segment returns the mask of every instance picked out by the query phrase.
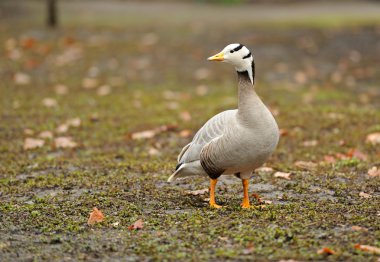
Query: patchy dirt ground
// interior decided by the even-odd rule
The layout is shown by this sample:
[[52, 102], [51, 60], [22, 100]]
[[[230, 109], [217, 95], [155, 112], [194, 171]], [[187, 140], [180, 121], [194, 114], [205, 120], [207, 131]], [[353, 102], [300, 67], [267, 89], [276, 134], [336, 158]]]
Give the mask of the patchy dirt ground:
[[[330, 20], [316, 24], [317, 18], [285, 25], [288, 20], [260, 22], [247, 20], [241, 25], [221, 18], [210, 24], [185, 19], [179, 24], [175, 15], [170, 19], [164, 14], [155, 18], [157, 23], [137, 23], [139, 17], [127, 18], [115, 26], [110, 9], [102, 19], [112, 22], [103, 26], [101, 18], [87, 23], [79, 17], [77, 23], [50, 32], [40, 25], [40, 9], [31, 5], [28, 11], [34, 19], [21, 18], [25, 10], [18, 10], [20, 17], [4, 17], [0, 27], [1, 56], [0, 61], [0, 261], [125, 260], [129, 261], [162, 260], [287, 260], [377, 261], [380, 255], [355, 248], [357, 244], [380, 247], [380, 178], [367, 170], [380, 168], [380, 149], [375, 139], [368, 139], [368, 135], [380, 133], [380, 73], [378, 69], [380, 53], [380, 24], [371, 20], [364, 20], [355, 26], [330, 26]], [[251, 181], [250, 194], [257, 193], [263, 202], [251, 197], [257, 209], [241, 210], [242, 187], [238, 178], [222, 178], [217, 188], [217, 201], [227, 207], [212, 211], [205, 200], [208, 193], [194, 196], [186, 192], [207, 188], [208, 179], [200, 178], [167, 184], [166, 180], [176, 165], [176, 157], [182, 147], [208, 118], [219, 112], [236, 106], [236, 77], [231, 66], [207, 62], [205, 58], [232, 42], [242, 42], [253, 50], [257, 67], [257, 91], [275, 115], [283, 134], [278, 149], [266, 165], [274, 170], [259, 172]], [[86, 222], [93, 207], [99, 208], [105, 214], [106, 220], [89, 228]], [[142, 230], [129, 230], [129, 226], [140, 218], [145, 222]], [[289, 179], [274, 177], [276, 171], [290, 173]], [[234, 8], [234, 17], [245, 13], [245, 8]], [[335, 254], [317, 253], [324, 247], [330, 248]], [[62, 7], [63, 11], [72, 10], [72, 5]], [[158, 21], [165, 17], [164, 28]], [[153, 136], [134, 140], [137, 136]]]

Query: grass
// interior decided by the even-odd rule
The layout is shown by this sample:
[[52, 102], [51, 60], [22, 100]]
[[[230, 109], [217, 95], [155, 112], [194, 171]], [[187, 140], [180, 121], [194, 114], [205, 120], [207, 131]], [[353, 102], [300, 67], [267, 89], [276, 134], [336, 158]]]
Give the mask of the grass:
[[[256, 28], [254, 37], [247, 33], [248, 26], [213, 24], [211, 36], [209, 28], [183, 30], [173, 21], [166, 27], [146, 25], [128, 30], [118, 28], [74, 27], [53, 32], [8, 23], [1, 29], [0, 42], [7, 46], [14, 38], [21, 57], [15, 60], [9, 59], [9, 51], [3, 52], [0, 61], [1, 84], [0, 167], [0, 260], [113, 260], [117, 259], [142, 260], [278, 260], [282, 259], [343, 261], [376, 261], [378, 255], [354, 249], [355, 243], [380, 247], [379, 200], [380, 179], [367, 176], [367, 169], [378, 165], [379, 148], [364, 142], [369, 133], [379, 131], [379, 74], [376, 70], [378, 51], [374, 44], [380, 38], [376, 27], [305, 29], [293, 27], [286, 30], [275, 28]], [[292, 173], [291, 180], [281, 180], [268, 173], [257, 174], [252, 180], [250, 191], [274, 202], [263, 207], [244, 211], [239, 206], [242, 195], [240, 181], [235, 178], [222, 178], [217, 187], [217, 203], [227, 206], [220, 210], [210, 210], [204, 196], [187, 195], [185, 191], [206, 188], [208, 179], [201, 178], [170, 184], [165, 181], [176, 165], [175, 159], [180, 150], [192, 138], [180, 136], [180, 131], [189, 129], [192, 134], [210, 117], [216, 113], [236, 106], [236, 84], [232, 69], [226, 65], [206, 63], [205, 58], [219, 50], [228, 39], [241, 41], [254, 48], [257, 67], [257, 90], [265, 103], [275, 112], [280, 128], [287, 131], [267, 165], [277, 170]], [[53, 131], [54, 137], [70, 135], [79, 146], [73, 150], [56, 148], [52, 139], [45, 139], [44, 147], [25, 151], [23, 145], [25, 137], [36, 137], [44, 130]], [[333, 164], [321, 164], [312, 170], [302, 170], [293, 164], [300, 160], [321, 163], [326, 155], [346, 154], [352, 148], [359, 150], [368, 158], [339, 159]], [[131, 133], [154, 128], [162, 125], [174, 125], [176, 130], [161, 133], [151, 139], [130, 140]], [[87, 226], [88, 213], [96, 206], [105, 214], [107, 220], [92, 227]], [[81, 118], [81, 124], [60, 135], [55, 128], [75, 116]], [[15, 83], [14, 76], [19, 71], [32, 77], [30, 83], [25, 85]], [[89, 77], [97, 78], [100, 83], [93, 89], [83, 89], [82, 80]], [[127, 228], [138, 219], [144, 219], [144, 229], [132, 232]], [[112, 90], [107, 96], [98, 96], [97, 87], [104, 84], [110, 85]], [[53, 87], [57, 84], [66, 84], [69, 93], [59, 96]], [[54, 98], [59, 106], [48, 108], [41, 101], [47, 97]], [[329, 256], [316, 253], [322, 247], [329, 247], [337, 253]], [[315, 147], [304, 147], [304, 141], [318, 140]], [[360, 191], [372, 194], [372, 199], [359, 198]], [[180, 116], [183, 111], [191, 113], [191, 119], [186, 121]], [[198, 92], [200, 85], [206, 85], [207, 94]], [[30, 37], [36, 42], [29, 47], [24, 42]], [[351, 226], [361, 226], [368, 231], [354, 231]], [[206, 78], [199, 77], [199, 67], [206, 71]], [[307, 76], [305, 81], [294, 73], [298, 71]], [[332, 79], [332, 72], [340, 74], [341, 80]], [[26, 136], [25, 129], [32, 129], [34, 133]]]

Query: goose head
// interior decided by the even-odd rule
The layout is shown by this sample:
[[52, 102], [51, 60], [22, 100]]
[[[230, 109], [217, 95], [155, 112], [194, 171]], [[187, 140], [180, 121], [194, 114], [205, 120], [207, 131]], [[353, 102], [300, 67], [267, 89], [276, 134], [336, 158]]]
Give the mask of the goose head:
[[234, 44], [230, 44], [226, 46], [223, 50], [215, 55], [208, 58], [209, 61], [220, 61], [228, 63], [233, 65], [237, 72], [248, 72], [248, 74], [252, 84], [253, 84], [253, 70], [254, 64], [252, 55], [248, 48], [241, 44], [236, 43]]

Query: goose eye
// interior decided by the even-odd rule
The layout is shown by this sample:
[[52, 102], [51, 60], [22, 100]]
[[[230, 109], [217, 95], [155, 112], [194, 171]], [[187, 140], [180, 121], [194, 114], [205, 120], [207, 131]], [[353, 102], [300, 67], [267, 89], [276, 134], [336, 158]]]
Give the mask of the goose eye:
[[234, 50], [230, 50], [230, 53], [234, 53]]

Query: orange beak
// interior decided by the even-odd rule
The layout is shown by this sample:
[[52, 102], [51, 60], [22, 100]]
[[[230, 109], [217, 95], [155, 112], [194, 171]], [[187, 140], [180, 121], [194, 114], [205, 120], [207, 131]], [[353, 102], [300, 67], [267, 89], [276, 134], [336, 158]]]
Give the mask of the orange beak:
[[207, 60], [212, 61], [224, 61], [224, 54], [225, 53], [221, 52], [217, 54], [208, 58]]

